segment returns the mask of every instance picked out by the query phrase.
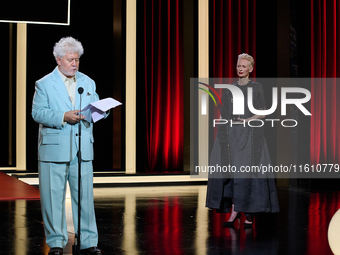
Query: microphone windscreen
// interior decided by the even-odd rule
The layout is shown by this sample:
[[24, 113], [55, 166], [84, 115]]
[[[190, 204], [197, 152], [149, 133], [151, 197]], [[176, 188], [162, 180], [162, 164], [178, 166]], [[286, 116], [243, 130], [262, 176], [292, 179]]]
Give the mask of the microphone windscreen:
[[84, 89], [81, 87], [78, 88], [78, 93], [81, 94], [83, 93]]

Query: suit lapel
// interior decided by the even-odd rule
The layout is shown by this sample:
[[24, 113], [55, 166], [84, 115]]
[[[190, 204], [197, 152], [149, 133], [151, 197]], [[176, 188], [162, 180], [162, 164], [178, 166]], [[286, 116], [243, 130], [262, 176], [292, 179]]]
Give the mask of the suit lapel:
[[[56, 91], [56, 94], [58, 94], [62, 100], [71, 111], [74, 108], [70, 99], [64, 83], [62, 80], [62, 79], [57, 70], [56, 68], [53, 72], [52, 72], [52, 76], [54, 83], [53, 85]], [[55, 67], [57, 68], [59, 67]]]

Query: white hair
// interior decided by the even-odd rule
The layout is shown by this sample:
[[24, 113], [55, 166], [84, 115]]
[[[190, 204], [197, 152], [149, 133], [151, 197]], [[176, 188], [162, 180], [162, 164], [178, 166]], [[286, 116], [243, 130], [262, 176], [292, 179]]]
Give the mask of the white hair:
[[251, 67], [254, 67], [255, 62], [253, 57], [250, 55], [246, 53], [241, 53], [243, 54], [238, 55], [238, 61], [240, 61], [242, 59], [248, 60], [250, 63]]
[[67, 52], [72, 53], [79, 53], [79, 58], [84, 52], [84, 50], [82, 44], [77, 40], [72, 37], [63, 37], [65, 38], [61, 38], [55, 45], [53, 49], [53, 54], [55, 58], [60, 57], [62, 57], [61, 58], [65, 56]]

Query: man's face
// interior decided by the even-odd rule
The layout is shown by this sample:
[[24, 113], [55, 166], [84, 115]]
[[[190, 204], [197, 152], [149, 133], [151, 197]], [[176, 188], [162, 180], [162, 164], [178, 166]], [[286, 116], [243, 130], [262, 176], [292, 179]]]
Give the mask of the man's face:
[[79, 53], [71, 53], [67, 52], [64, 57], [60, 58], [61, 57], [57, 57], [57, 61], [58, 67], [61, 73], [65, 75], [66, 77], [70, 78], [74, 76], [78, 70], [79, 68]]

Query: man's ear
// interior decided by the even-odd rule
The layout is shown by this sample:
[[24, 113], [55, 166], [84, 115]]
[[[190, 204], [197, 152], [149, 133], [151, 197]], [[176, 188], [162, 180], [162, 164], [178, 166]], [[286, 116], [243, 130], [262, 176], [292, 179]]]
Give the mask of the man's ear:
[[61, 58], [58, 56], [57, 55], [56, 61], [58, 65], [61, 65]]

